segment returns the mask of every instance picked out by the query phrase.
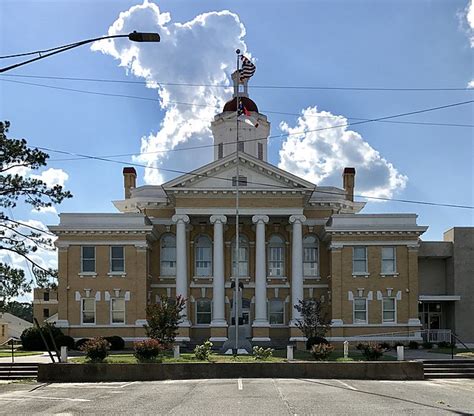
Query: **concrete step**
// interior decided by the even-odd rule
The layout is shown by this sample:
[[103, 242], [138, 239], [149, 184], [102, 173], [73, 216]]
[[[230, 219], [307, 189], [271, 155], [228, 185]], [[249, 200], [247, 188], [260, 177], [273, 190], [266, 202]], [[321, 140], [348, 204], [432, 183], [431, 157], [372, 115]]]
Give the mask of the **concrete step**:
[[474, 373], [474, 368], [470, 368], [464, 369], [456, 368], [441, 367], [437, 368], [427, 369], [425, 367], [424, 372], [425, 374], [438, 373], [448, 373], [452, 372], [463, 373]]
[[7, 380], [28, 379], [32, 379], [37, 377], [38, 373], [38, 363], [0, 363], [0, 380]]
[[472, 373], [462, 373], [453, 372], [449, 373], [431, 373], [425, 374], [425, 379], [436, 378], [463, 378], [474, 379], [474, 372]]
[[474, 366], [474, 359], [441, 359], [437, 360], [423, 360], [423, 364], [470, 364]]

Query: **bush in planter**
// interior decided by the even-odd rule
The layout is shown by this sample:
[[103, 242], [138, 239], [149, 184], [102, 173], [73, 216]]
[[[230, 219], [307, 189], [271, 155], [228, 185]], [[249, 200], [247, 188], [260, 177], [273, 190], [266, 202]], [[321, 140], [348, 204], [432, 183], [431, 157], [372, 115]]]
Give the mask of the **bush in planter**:
[[76, 341], [75, 345], [75, 349], [77, 350], [81, 350], [82, 346], [88, 341], [89, 341], [89, 338], [82, 338], [77, 341]]
[[359, 342], [356, 346], [356, 349], [360, 351], [362, 351], [365, 345], [366, 344], [360, 343]]
[[163, 344], [158, 341], [154, 339], [146, 340], [134, 343], [134, 355], [136, 359], [140, 362], [161, 362], [160, 355], [164, 348]]
[[320, 344], [316, 344], [312, 346], [311, 351], [312, 356], [317, 360], [322, 361], [320, 360], [325, 360], [331, 353], [334, 349], [335, 347], [329, 344], [322, 343]]
[[409, 349], [413, 349], [417, 350], [419, 347], [419, 343], [415, 341], [410, 341], [408, 345]]
[[113, 350], [117, 351], [118, 350], [123, 350], [125, 347], [125, 343], [122, 337], [118, 336], [111, 336], [109, 337], [105, 337], [105, 338], [110, 344], [110, 349]]
[[452, 344], [448, 342], [444, 341], [440, 341], [442, 342], [438, 342], [437, 346], [439, 347], [437, 348], [451, 348]]
[[61, 335], [55, 339], [55, 342], [58, 349], [59, 349], [63, 346], [65, 346], [69, 349], [67, 350], [71, 350], [75, 348], [75, 342], [73, 338], [69, 336], [65, 335]]
[[253, 349], [253, 354], [256, 360], [265, 360], [271, 357], [272, 357], [274, 349], [270, 348], [263, 348], [265, 347], [254, 346]]
[[309, 338], [308, 339], [306, 342], [306, 348], [307, 350], [311, 350], [313, 346], [313, 345], [322, 344], [329, 344], [329, 343], [325, 338], [318, 336], [314, 336]]
[[389, 350], [391, 349], [391, 345], [387, 342], [383, 342], [379, 345], [385, 350]]
[[87, 358], [92, 362], [102, 362], [107, 356], [110, 345], [108, 341], [101, 337], [97, 337], [89, 340], [80, 348], [85, 353]]
[[201, 345], [197, 345], [194, 350], [194, 352], [196, 359], [201, 360], [209, 360], [210, 357], [213, 344], [208, 340]]
[[380, 344], [371, 342], [364, 344], [362, 351], [363, 356], [368, 360], [376, 360], [381, 357], [383, 356], [383, 350]]
[[429, 342], [423, 342], [422, 347], [425, 349], [432, 349], [433, 347], [433, 343]]

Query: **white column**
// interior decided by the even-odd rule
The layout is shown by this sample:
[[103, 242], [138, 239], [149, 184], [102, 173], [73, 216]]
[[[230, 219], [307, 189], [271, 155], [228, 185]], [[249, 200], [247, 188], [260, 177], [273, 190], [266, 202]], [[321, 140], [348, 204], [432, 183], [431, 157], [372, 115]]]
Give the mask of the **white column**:
[[186, 226], [190, 221], [189, 217], [186, 215], [174, 215], [171, 220], [176, 223], [176, 257], [177, 261], [176, 270], [176, 296], [180, 295], [186, 299], [186, 305], [181, 314], [186, 316], [180, 324], [180, 326], [190, 326], [189, 318], [187, 309], [188, 289], [188, 274], [187, 249]]
[[303, 287], [303, 246], [302, 227], [302, 223], [306, 221], [306, 217], [303, 215], [292, 215], [289, 219], [289, 223], [293, 224], [292, 237], [292, 266], [291, 289], [291, 299], [292, 319], [289, 325], [295, 325], [296, 321], [301, 318], [300, 313], [293, 306], [298, 303], [298, 301], [303, 299], [304, 294]]
[[252, 326], [257, 327], [268, 327], [269, 325], [267, 314], [267, 310], [266, 263], [266, 251], [265, 228], [265, 224], [269, 222], [269, 217], [265, 215], [256, 215], [252, 217], [252, 221], [256, 224], [256, 254], [255, 261], [256, 259], [255, 274], [255, 318]]
[[224, 225], [227, 221], [227, 217], [223, 215], [214, 215], [210, 217], [211, 224], [214, 224], [213, 264], [213, 305], [211, 326], [218, 327], [226, 327], [227, 323], [225, 319], [225, 288], [224, 265]]

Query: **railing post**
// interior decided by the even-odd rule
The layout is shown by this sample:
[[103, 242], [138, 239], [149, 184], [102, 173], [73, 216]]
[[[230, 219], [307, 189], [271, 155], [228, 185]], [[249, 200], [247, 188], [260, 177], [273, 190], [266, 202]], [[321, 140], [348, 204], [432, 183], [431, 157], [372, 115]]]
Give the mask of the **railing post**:
[[451, 359], [455, 358], [454, 357], [454, 347], [453, 338], [453, 334], [451, 333]]

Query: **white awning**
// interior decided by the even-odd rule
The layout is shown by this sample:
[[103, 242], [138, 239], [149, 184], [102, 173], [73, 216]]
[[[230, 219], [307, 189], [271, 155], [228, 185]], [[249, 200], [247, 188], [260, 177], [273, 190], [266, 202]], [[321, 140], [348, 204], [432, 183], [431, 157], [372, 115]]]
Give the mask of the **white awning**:
[[458, 301], [462, 298], [458, 295], [419, 295], [419, 300], [422, 301]]

